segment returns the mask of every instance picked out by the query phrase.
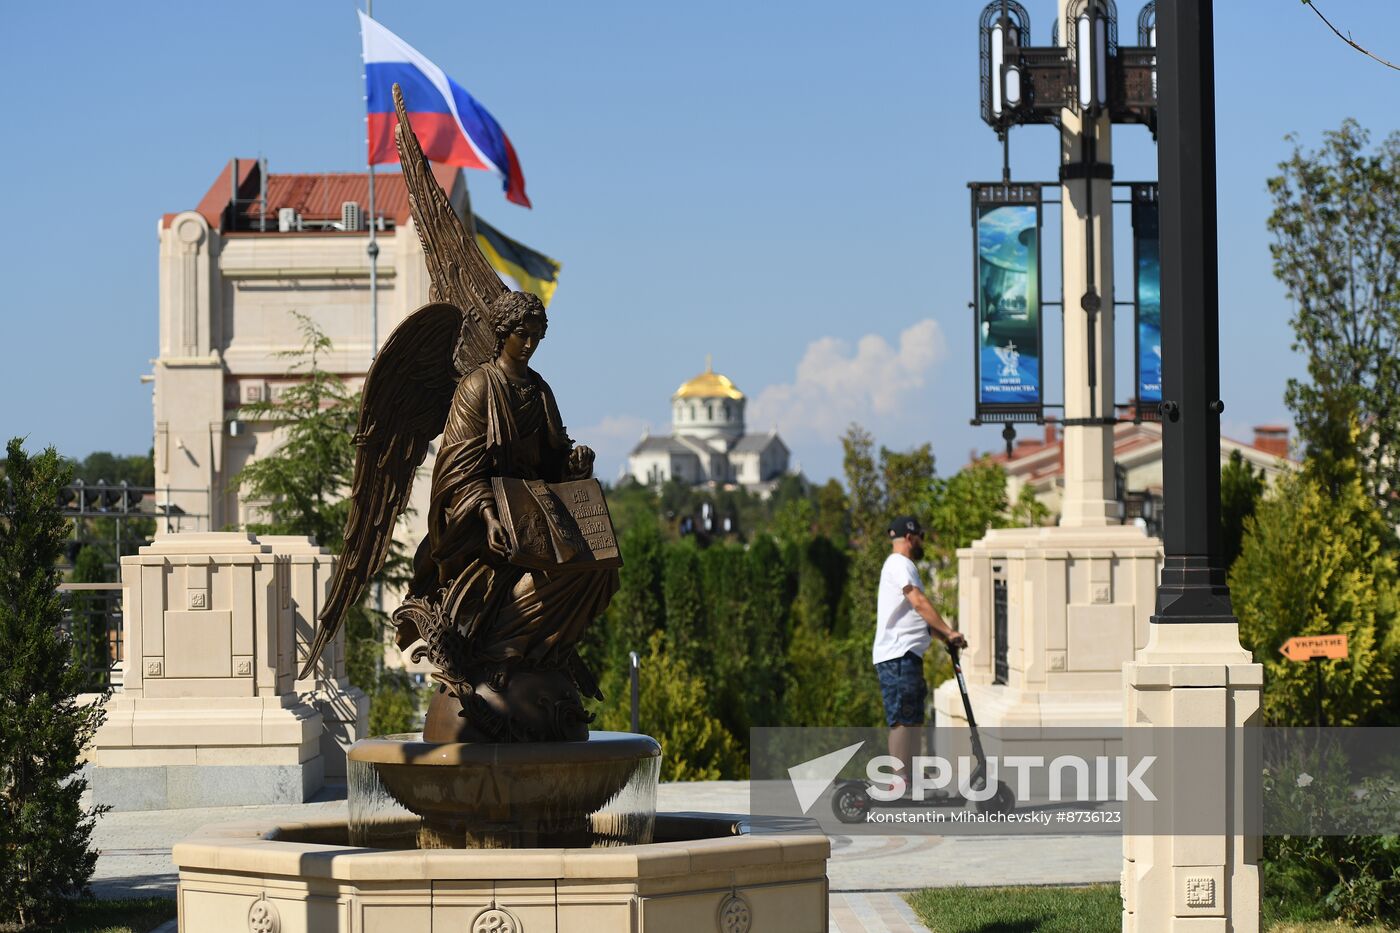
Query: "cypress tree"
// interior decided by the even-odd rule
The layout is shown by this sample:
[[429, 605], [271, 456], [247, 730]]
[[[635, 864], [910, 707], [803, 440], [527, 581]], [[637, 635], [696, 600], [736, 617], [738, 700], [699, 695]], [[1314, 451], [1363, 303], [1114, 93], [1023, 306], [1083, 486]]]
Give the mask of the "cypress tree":
[[1245, 520], [1253, 515], [1266, 487], [1263, 470], [1255, 471], [1244, 459], [1239, 450], [1231, 452], [1229, 462], [1221, 469], [1220, 496], [1221, 545], [1221, 560], [1227, 571], [1240, 555], [1244, 534]]
[[663, 583], [665, 564], [664, 542], [655, 523], [643, 523], [630, 528], [622, 534], [619, 543], [624, 562], [620, 572], [620, 584], [607, 613], [607, 665], [612, 666], [620, 665], [632, 650], [645, 655], [652, 632], [660, 630], [665, 618]]
[[53, 928], [65, 917], [75, 896], [85, 892], [98, 855], [89, 845], [98, 810], [84, 810], [80, 801], [88, 783], [78, 775], [80, 754], [104, 719], [101, 704], [81, 705], [76, 700], [83, 687], [83, 672], [73, 662], [70, 641], [59, 631], [63, 616], [57, 566], [68, 532], [68, 523], [59, 513], [58, 496], [72, 469], [51, 449], [30, 458], [18, 438], [9, 442], [0, 495], [0, 647], [6, 662], [0, 665], [0, 925], [17, 924], [20, 929]]
[[786, 662], [788, 619], [791, 604], [788, 576], [778, 547], [772, 536], [760, 535], [745, 554], [743, 575], [749, 595], [742, 609], [747, 671], [744, 688], [748, 725], [780, 725], [781, 698]]
[[708, 648], [707, 615], [698, 548], [689, 539], [673, 544], [666, 549], [663, 588], [668, 644], [698, 671], [709, 669], [710, 655]]

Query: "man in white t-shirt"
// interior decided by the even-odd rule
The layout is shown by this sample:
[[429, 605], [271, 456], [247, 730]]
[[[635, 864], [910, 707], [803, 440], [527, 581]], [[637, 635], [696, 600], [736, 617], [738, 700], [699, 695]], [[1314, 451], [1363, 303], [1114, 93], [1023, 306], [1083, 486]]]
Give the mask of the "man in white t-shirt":
[[901, 515], [889, 527], [892, 552], [883, 565], [878, 589], [876, 627], [872, 656], [879, 679], [887, 722], [890, 729], [889, 754], [902, 762], [902, 773], [907, 779], [913, 759], [918, 753], [927, 687], [923, 674], [923, 656], [935, 634], [944, 642], [963, 648], [967, 646], [965, 638], [947, 625], [924, 593], [916, 562], [924, 557], [923, 529], [915, 518]]

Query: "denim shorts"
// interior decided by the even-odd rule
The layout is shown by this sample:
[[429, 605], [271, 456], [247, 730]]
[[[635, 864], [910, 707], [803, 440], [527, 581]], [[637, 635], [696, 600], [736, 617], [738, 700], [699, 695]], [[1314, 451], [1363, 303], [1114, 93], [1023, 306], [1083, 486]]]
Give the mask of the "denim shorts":
[[923, 662], [920, 656], [911, 651], [900, 657], [880, 662], [875, 665], [878, 675], [887, 723], [891, 727], [899, 725], [921, 725], [925, 722], [924, 707], [927, 696], [927, 687], [923, 674]]

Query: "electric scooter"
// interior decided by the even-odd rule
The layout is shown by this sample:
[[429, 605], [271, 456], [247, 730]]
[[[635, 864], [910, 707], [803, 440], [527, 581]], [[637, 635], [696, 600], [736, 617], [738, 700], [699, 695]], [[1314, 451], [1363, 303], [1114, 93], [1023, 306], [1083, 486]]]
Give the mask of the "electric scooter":
[[[878, 807], [906, 808], [915, 807], [963, 807], [972, 802], [980, 812], [1006, 812], [1014, 809], [1015, 797], [1008, 785], [999, 781], [995, 793], [985, 801], [970, 801], [958, 793], [932, 795], [920, 801], [903, 797], [890, 801], [877, 800], [870, 796], [868, 782], [849, 780], [838, 784], [832, 797], [833, 812], [838, 819], [846, 823], [863, 823], [869, 810]], [[948, 648], [970, 731], [971, 749], [978, 764], [967, 782], [970, 788], [980, 791], [986, 787], [986, 757], [983, 749], [961, 666], [959, 648], [949, 644]]]

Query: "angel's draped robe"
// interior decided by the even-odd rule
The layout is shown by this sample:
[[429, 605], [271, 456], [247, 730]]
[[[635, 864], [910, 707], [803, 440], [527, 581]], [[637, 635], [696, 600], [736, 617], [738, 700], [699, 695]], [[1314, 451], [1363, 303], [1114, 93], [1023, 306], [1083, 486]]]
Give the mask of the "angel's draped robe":
[[[551, 389], [532, 369], [526, 381], [511, 380], [493, 360], [478, 367], [458, 382], [434, 469], [428, 520], [429, 537], [419, 551], [412, 593], [421, 597], [445, 588], [444, 611], [466, 638], [469, 648], [468, 668], [510, 662], [549, 668], [568, 666], [583, 629], [603, 611], [619, 585], [616, 569], [575, 570], [549, 574], [513, 566], [489, 550], [482, 507], [495, 504], [491, 478], [498, 476], [561, 482], [572, 445], [562, 424]], [[401, 648], [418, 637], [417, 631], [399, 631]]]

